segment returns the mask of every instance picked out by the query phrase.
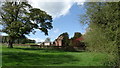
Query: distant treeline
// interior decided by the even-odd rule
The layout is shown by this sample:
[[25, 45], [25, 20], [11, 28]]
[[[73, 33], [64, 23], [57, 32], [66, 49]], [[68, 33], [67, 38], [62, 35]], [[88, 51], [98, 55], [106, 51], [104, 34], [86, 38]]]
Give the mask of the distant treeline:
[[[31, 43], [35, 43], [37, 41], [29, 39], [25, 37], [22, 38], [19, 38], [14, 41], [14, 43], [19, 44]], [[0, 37], [1, 39], [0, 43], [8, 43], [9, 39], [8, 36], [2, 36], [3, 37]]]

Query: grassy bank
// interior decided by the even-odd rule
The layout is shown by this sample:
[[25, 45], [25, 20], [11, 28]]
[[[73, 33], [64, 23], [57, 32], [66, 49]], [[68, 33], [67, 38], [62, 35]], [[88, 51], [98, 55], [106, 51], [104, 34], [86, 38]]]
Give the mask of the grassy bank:
[[17, 46], [12, 49], [8, 48], [5, 46], [3, 46], [2, 49], [2, 61], [3, 59], [2, 64], [4, 66], [104, 66], [104, 64], [107, 60], [108, 58], [107, 54], [100, 53], [86, 52], [68, 52], [56, 50], [46, 49], [35, 49], [27, 47], [20, 47], [22, 46], [17, 47]]

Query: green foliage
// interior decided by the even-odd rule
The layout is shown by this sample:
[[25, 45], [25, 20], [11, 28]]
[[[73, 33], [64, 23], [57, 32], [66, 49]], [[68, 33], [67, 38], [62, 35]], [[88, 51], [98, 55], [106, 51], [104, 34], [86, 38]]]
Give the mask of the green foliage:
[[120, 15], [119, 17], [120, 12], [119, 9], [120, 11], [119, 4], [120, 6], [120, 2], [116, 2], [115, 4], [114, 2], [108, 3], [99, 2], [95, 3], [85, 3], [85, 8], [86, 6], [87, 11], [83, 19], [83, 21], [86, 20], [84, 23], [88, 23], [89, 25], [87, 33], [85, 35], [85, 40], [87, 45], [87, 49], [90, 51], [93, 51], [106, 52], [115, 56], [111, 57], [114, 58], [111, 60], [115, 59], [113, 60], [116, 62], [112, 63], [113, 65], [117, 63], [119, 63], [118, 54], [119, 56], [118, 52], [120, 44]]
[[[48, 30], [47, 29], [50, 29], [54, 27], [53, 27], [51, 22], [52, 22], [52, 17], [49, 15], [47, 13], [37, 8], [30, 9], [30, 13], [29, 16], [30, 16], [30, 18], [32, 21], [35, 21], [35, 23], [33, 23], [34, 26], [36, 29], [39, 29], [46, 34], [45, 35], [48, 35]], [[38, 24], [40, 24], [38, 25]], [[39, 26], [40, 25], [40, 26]]]
[[[79, 32], [75, 32], [74, 35], [70, 40], [69, 45], [71, 46], [75, 46], [80, 45], [80, 41], [76, 40], [76, 39], [81, 37], [83, 35]], [[78, 43], [77, 44], [77, 42], [78, 42]]]
[[3, 3], [0, 11], [0, 17], [1, 17], [0, 21], [1, 19], [0, 23], [4, 28], [3, 27], [2, 32], [7, 33], [9, 37], [9, 42], [11, 46], [12, 44], [12, 42], [17, 38], [19, 38], [23, 36], [28, 35], [31, 31], [34, 35], [35, 32], [35, 29], [38, 29], [45, 33], [45, 35], [48, 35], [48, 29], [52, 29], [53, 27], [51, 21], [52, 23], [52, 17], [45, 12], [37, 8], [31, 8], [33, 7], [29, 4], [28, 4], [27, 0], [26, 2], [19, 2], [15, 1], [17, 2], [5, 2]]
[[2, 43], [7, 43], [8, 41], [8, 36], [1, 36]]
[[16, 39], [15, 43], [19, 43], [18, 44], [20, 43], [22, 44], [31, 43], [35, 43], [35, 40], [33, 40], [25, 38], [20, 38], [22, 39]]
[[62, 36], [63, 38], [62, 42], [63, 44], [61, 45], [65, 46], [69, 46], [69, 36], [67, 32], [63, 33], [58, 37]]
[[[35, 43], [35, 40], [32, 40], [25, 37], [19, 37], [21, 38], [17, 38], [14, 42], [16, 44], [20, 44], [31, 43]], [[2, 36], [1, 40], [2, 38], [2, 43], [8, 43], [9, 39], [8, 36]]]
[[75, 32], [74, 35], [73, 39], [76, 39], [82, 36], [82, 34], [78, 32]]
[[45, 39], [45, 42], [51, 42], [49, 37]]

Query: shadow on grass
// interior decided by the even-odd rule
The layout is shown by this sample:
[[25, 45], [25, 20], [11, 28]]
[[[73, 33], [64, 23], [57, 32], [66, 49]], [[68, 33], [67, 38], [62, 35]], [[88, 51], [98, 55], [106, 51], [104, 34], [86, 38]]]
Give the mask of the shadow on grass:
[[14, 48], [17, 49], [28, 50], [32, 51], [39, 50], [43, 52], [51, 52], [49, 53], [54, 52], [52, 53], [57, 52], [67, 52], [61, 49], [56, 49], [44, 48]]
[[45, 52], [85, 52], [85, 50], [78, 50], [80, 51], [74, 50], [70, 51], [71, 49], [70, 50], [66, 50], [61, 48], [17, 48], [19, 47], [15, 48], [16, 49], [29, 50], [35, 50], [33, 51], [38, 50], [43, 50]]
[[35, 65], [39, 66], [40, 65], [44, 66], [49, 65], [56, 65], [60, 64], [69, 63], [76, 61], [80, 61], [78, 60], [72, 56], [71, 55], [61, 54], [63, 55], [55, 54], [39, 54], [24, 52], [3, 52], [2, 55], [3, 56], [2, 61], [3, 59], [2, 65], [5, 66], [26, 66]]
[[28, 50], [43, 50], [45, 49], [39, 48], [14, 48], [17, 49]]

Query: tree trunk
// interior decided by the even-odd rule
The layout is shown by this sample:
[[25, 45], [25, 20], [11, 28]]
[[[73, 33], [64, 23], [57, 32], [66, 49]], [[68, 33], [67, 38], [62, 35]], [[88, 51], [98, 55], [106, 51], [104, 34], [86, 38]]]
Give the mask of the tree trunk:
[[11, 39], [9, 39], [8, 46], [8, 48], [13, 48], [13, 40]]

